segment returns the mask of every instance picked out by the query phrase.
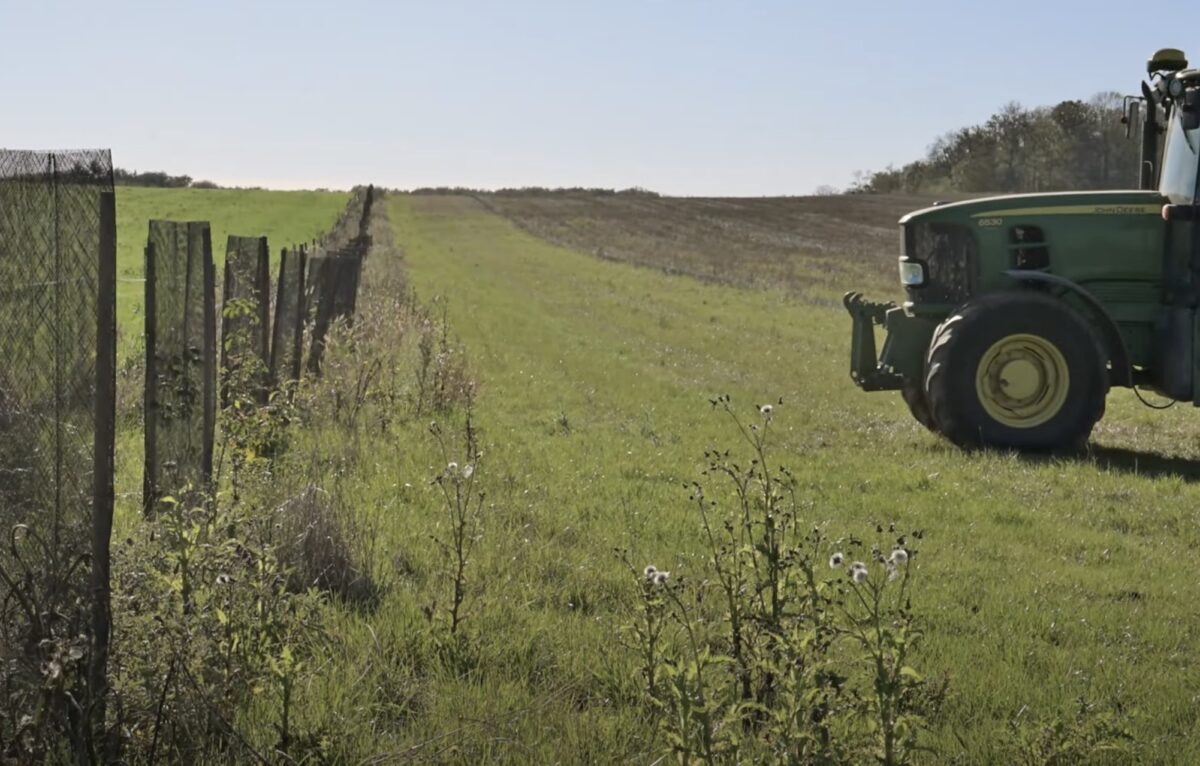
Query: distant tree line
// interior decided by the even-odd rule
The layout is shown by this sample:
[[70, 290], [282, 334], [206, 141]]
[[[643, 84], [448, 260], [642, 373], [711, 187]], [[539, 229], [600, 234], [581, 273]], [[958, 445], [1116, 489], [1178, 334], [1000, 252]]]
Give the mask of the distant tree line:
[[1127, 138], [1122, 119], [1122, 95], [1106, 91], [1087, 101], [1071, 100], [1054, 105], [1029, 109], [1015, 102], [1007, 104], [982, 124], [962, 128], [940, 137], [930, 146], [925, 157], [898, 168], [891, 166], [876, 172], [858, 172], [849, 193], [907, 193], [986, 192], [1009, 193], [1136, 188], [1138, 182], [1139, 142]]
[[204, 180], [193, 180], [189, 175], [173, 175], [160, 171], [150, 171], [144, 172], [132, 171], [121, 168], [115, 168], [113, 172], [114, 176], [114, 182], [119, 185], [161, 188], [184, 188], [213, 189], [220, 188], [215, 182]]
[[504, 188], [489, 190], [454, 186], [456, 187], [422, 187], [413, 189], [409, 193], [417, 195], [462, 195], [471, 196], [481, 194], [493, 194], [501, 196], [535, 196], [581, 194], [601, 196], [632, 196], [659, 197], [659, 193], [640, 187], [632, 187], [624, 189], [573, 187], [559, 187], [551, 188], [535, 186], [515, 188]]

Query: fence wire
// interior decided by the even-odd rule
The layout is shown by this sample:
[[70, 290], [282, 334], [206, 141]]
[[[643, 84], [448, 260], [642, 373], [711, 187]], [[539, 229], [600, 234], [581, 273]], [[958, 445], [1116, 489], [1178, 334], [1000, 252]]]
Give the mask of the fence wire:
[[[108, 534], [111, 528], [115, 369], [115, 217], [111, 157], [107, 151], [29, 152], [0, 150], [0, 359], [0, 528], [5, 543], [0, 549], [0, 683], [6, 691], [0, 716], [0, 739], [11, 743], [15, 719], [6, 714], [16, 708], [43, 716], [70, 730], [73, 742], [87, 741], [87, 730], [100, 703], [89, 687], [102, 694], [107, 637]], [[80, 646], [52, 680], [43, 675], [49, 655], [68, 646]], [[70, 694], [88, 715], [74, 716], [54, 700]]]
[[333, 255], [315, 256], [309, 259], [311, 277], [308, 298], [312, 326], [311, 341], [307, 369], [314, 374], [319, 374], [328, 333], [336, 321], [352, 319], [356, 307], [357, 293], [361, 276], [362, 258], [356, 255]]
[[307, 368], [310, 373], [319, 374], [328, 333], [333, 325], [340, 320], [353, 321], [362, 272], [362, 262], [369, 252], [372, 244], [369, 232], [370, 218], [375, 195], [373, 186], [357, 188], [329, 235], [314, 245], [314, 250], [309, 259], [307, 296], [308, 318], [312, 328]]
[[146, 255], [146, 326], [145, 476], [144, 499], [148, 512], [163, 495], [207, 488], [212, 475], [216, 385], [215, 282], [210, 226], [205, 222], [150, 221]]
[[273, 386], [299, 379], [301, 374], [302, 341], [303, 337], [307, 254], [303, 248], [284, 249], [282, 254], [277, 287], [270, 357], [270, 378]]
[[226, 379], [233, 379], [249, 362], [255, 368], [248, 373], [260, 379], [258, 387], [265, 402], [270, 332], [270, 280], [269, 249], [267, 237], [244, 237], [231, 235], [227, 242], [222, 320], [222, 369]]

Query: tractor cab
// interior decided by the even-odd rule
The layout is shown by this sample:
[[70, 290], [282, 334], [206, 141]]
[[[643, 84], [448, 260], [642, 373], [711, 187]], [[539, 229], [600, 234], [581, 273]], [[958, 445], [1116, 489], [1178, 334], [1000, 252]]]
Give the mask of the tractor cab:
[[[899, 276], [907, 297], [902, 304], [870, 302], [858, 293], [847, 293], [844, 302], [853, 319], [850, 377], [865, 390], [899, 390], [917, 421], [963, 447], [990, 446], [1024, 449], [1058, 448], [1084, 442], [1103, 413], [1109, 387], [1150, 388], [1172, 399], [1200, 404], [1200, 82], [1200, 70], [1189, 69], [1182, 52], [1167, 48], [1151, 58], [1141, 96], [1127, 99], [1126, 119], [1141, 123], [1141, 168], [1136, 189], [1009, 195], [938, 205], [903, 216]], [[881, 353], [876, 351], [874, 326], [887, 330]]]

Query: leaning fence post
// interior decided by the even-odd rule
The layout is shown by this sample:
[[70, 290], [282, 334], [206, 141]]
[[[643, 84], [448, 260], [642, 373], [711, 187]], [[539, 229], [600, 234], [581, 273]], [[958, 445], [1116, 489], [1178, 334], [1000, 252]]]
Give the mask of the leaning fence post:
[[270, 371], [271, 385], [276, 386], [287, 380], [294, 381], [300, 377], [300, 361], [303, 327], [306, 255], [303, 249], [294, 248], [282, 250], [276, 293], [275, 309], [270, 356]]
[[[228, 238], [224, 277], [224, 302], [222, 324], [222, 369], [226, 376], [241, 367], [249, 357], [257, 357], [261, 364], [261, 375], [257, 376], [255, 397], [263, 405], [267, 399], [267, 379], [269, 368], [270, 290], [269, 247], [266, 237], [243, 237], [232, 235]], [[235, 299], [252, 302], [252, 314], [248, 318], [231, 314], [231, 304]], [[222, 387], [222, 406], [229, 406], [230, 389], [227, 382]]]
[[[255, 294], [258, 301], [258, 319], [261, 329], [257, 352], [265, 368], [268, 363], [269, 357], [271, 330], [270, 254], [267, 237], [260, 237], [258, 244], [255, 283]], [[264, 403], [266, 391], [264, 386]]]
[[216, 348], [214, 271], [209, 224], [202, 222], [188, 222], [150, 221], [146, 258], [146, 390], [144, 394], [145, 420], [144, 511], [151, 514], [164, 494], [188, 490], [206, 495], [211, 488], [215, 421]]
[[215, 266], [212, 249], [211, 230], [208, 223], [200, 224], [188, 224], [202, 226], [201, 243], [203, 293], [203, 307], [202, 358], [203, 402], [202, 473], [205, 489], [210, 491], [214, 473], [217, 373], [217, 351]]
[[157, 452], [158, 383], [157, 360], [157, 308], [156, 297], [157, 281], [155, 244], [151, 241], [145, 246], [144, 287], [144, 318], [145, 370], [143, 405], [143, 513], [152, 514], [156, 502], [159, 482]]
[[92, 568], [91, 574], [92, 650], [89, 664], [90, 730], [92, 739], [101, 738], [101, 758], [105, 763], [111, 760], [106, 734], [106, 699], [108, 688], [106, 672], [111, 630], [110, 547], [114, 508], [116, 361], [116, 223], [115, 194], [110, 191], [100, 193], [96, 357], [95, 367], [96, 385], [93, 467]]
[[310, 290], [308, 292], [310, 303], [307, 308], [313, 315], [313, 324], [307, 368], [310, 374], [319, 376], [320, 372], [327, 334], [333, 319], [334, 285], [334, 256], [314, 256], [309, 259]]

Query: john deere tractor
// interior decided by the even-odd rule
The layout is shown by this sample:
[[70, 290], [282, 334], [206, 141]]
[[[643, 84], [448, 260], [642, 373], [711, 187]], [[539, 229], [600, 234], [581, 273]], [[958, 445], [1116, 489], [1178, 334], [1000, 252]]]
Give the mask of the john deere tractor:
[[[901, 304], [869, 302], [858, 293], [848, 293], [843, 302], [853, 318], [851, 377], [864, 391], [899, 390], [917, 421], [963, 448], [986, 446], [1039, 450], [1075, 446], [1085, 441], [1104, 412], [1106, 396], [1112, 386], [1149, 389], [1170, 400], [1200, 404], [1200, 70], [1189, 68], [1182, 51], [1159, 50], [1149, 61], [1141, 96], [1126, 99], [1126, 121], [1141, 124], [1141, 190], [1012, 195], [935, 205], [903, 216], [899, 277], [908, 298]], [[886, 340], [877, 356], [875, 325], [886, 329]]]

